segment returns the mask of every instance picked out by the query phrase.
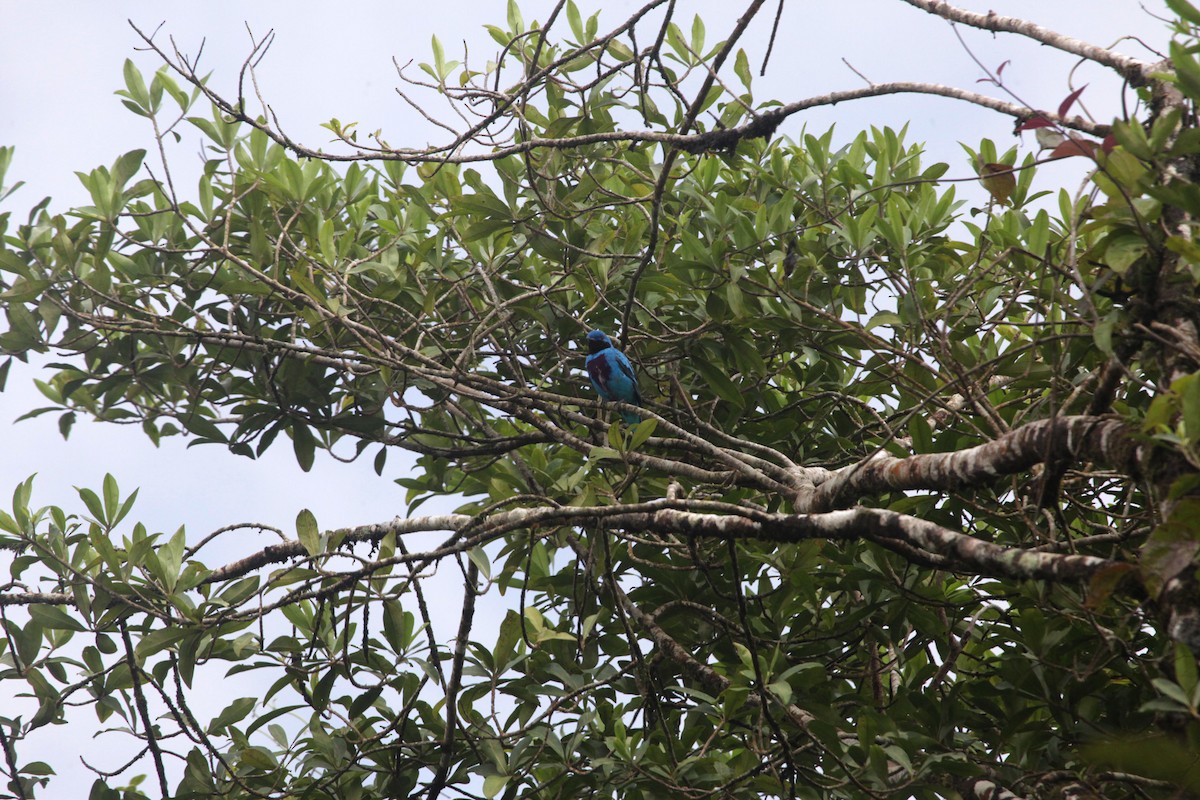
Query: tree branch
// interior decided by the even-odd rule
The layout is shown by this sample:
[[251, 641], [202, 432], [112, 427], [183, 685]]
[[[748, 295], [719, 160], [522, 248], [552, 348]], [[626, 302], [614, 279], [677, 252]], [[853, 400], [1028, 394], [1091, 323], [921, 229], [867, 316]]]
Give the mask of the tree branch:
[[74, 597], [68, 593], [20, 592], [22, 593], [6, 593], [0, 594], [0, 606], [37, 605], [74, 605]]
[[[1020, 119], [1033, 114], [1036, 110], [956, 87], [916, 82], [893, 82], [816, 96], [757, 113], [750, 122], [734, 128], [686, 134], [707, 91], [698, 92], [677, 133], [664, 131], [607, 131], [577, 136], [544, 138], [535, 136], [477, 153], [462, 152], [463, 145], [479, 140], [484, 129], [522, 96], [527, 95], [550, 74], [552, 64], [529, 76], [521, 85], [500, 96], [504, 98], [490, 115], [450, 143], [422, 148], [358, 148], [348, 153], [332, 153], [296, 142], [266, 120], [247, 115], [240, 103], [231, 102], [215, 92], [181, 57], [173, 59], [148, 35], [134, 27], [138, 34], [167, 64], [233, 119], [258, 129], [295, 154], [328, 162], [394, 160], [415, 163], [459, 164], [485, 162], [540, 149], [566, 149], [606, 143], [656, 143], [694, 153], [730, 148], [743, 139], [770, 137], [784, 119], [805, 109], [870, 97], [902, 93], [928, 94], [965, 101]], [[1151, 65], [1048, 30], [1016, 18], [970, 12], [933, 0], [904, 0], [918, 7], [950, 20], [989, 30], [1001, 30], [1022, 34], [1066, 52], [1077, 54], [1109, 66], [1137, 85], [1146, 81]], [[1095, 124], [1081, 117], [1063, 118], [1047, 112], [1037, 112], [1060, 126], [1099, 136], [1107, 135], [1111, 126]], [[618, 29], [604, 37], [565, 54], [554, 63], [564, 63], [589, 52], [629, 28], [655, 4], [650, 4]], [[729, 41], [730, 46], [761, 5], [759, 0], [741, 17]], [[705, 89], [709, 86], [728, 49], [713, 63]]]
[[716, 539], [747, 538], [790, 543], [811, 539], [849, 540], [867, 539], [904, 555], [907, 548], [915, 548], [947, 559], [945, 569], [984, 576], [1076, 582], [1086, 581], [1101, 569], [1124, 563], [1091, 556], [1055, 554], [1000, 546], [940, 526], [922, 519], [883, 509], [857, 508], [818, 514], [757, 514], [752, 517], [706, 514], [667, 509], [649, 514], [616, 515], [608, 519], [609, 525], [659, 532], [711, 537]]
[[[817, 512], [847, 506], [861, 496], [893, 490], [956, 490], [970, 486], [989, 485], [999, 476], [1020, 473], [1045, 460], [1048, 455], [1072, 460], [1097, 461], [1134, 478], [1140, 474], [1140, 464], [1148, 455], [1146, 445], [1135, 438], [1134, 431], [1124, 422], [1111, 417], [1069, 416], [1036, 421], [973, 448], [945, 453], [923, 454], [902, 458], [878, 454], [861, 463], [844, 468], [818, 486], [803, 490], [796, 504], [797, 511]], [[1156, 458], [1171, 460], [1171, 455], [1155, 451]]]
[[135, 658], [134, 647], [125, 620], [121, 619], [118, 623], [124, 645], [126, 661], [130, 674], [137, 709], [143, 725], [147, 744], [152, 756], [163, 798], [170, 796], [162, 753], [143, 689], [141, 670]]
[[428, 800], [435, 800], [445, 785], [453, 760], [455, 740], [458, 726], [458, 697], [462, 684], [462, 678], [468, 643], [473, 622], [477, 592], [476, 581], [479, 573], [475, 561], [470, 561], [464, 583], [464, 600], [452, 664], [451, 677], [445, 694], [445, 729], [441, 743], [441, 755], [436, 772], [430, 782], [427, 795]]
[[1004, 32], [1017, 34], [1070, 54], [1082, 57], [1112, 69], [1138, 87], [1148, 81], [1152, 63], [1119, 54], [1112, 51], [1048, 29], [1026, 20], [1000, 15], [994, 12], [980, 13], [953, 6], [943, 0], [902, 0], [913, 6], [950, 21], [993, 32]]

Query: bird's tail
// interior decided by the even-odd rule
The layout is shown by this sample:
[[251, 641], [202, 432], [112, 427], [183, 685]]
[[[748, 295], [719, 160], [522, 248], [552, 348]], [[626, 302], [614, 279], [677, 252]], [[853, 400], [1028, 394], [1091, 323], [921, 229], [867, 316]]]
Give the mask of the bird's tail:
[[641, 417], [635, 413], [622, 411], [620, 415], [626, 424], [635, 425], [641, 421]]

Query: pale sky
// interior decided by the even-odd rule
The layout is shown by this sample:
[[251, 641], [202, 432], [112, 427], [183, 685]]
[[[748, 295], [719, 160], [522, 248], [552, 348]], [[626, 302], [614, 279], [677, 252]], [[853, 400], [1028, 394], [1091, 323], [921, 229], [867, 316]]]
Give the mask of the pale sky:
[[[343, 5], [275, 0], [177, 3], [72, 1], [4, 3], [5, 34], [0, 53], [0, 144], [17, 146], [8, 180], [28, 183], [3, 205], [19, 221], [46, 194], [54, 196], [53, 212], [87, 201], [74, 172], [111, 164], [120, 153], [151, 144], [147, 122], [127, 112], [112, 92], [122, 87], [121, 64], [130, 57], [149, 75], [160, 65], [152, 53], [136, 52], [140, 43], [126, 19], [151, 32], [162, 22], [159, 39], [173, 36], [181, 49], [193, 54], [205, 40], [203, 68], [213, 71], [217, 91], [228, 91], [249, 48], [248, 27], [259, 36], [274, 28], [276, 39], [259, 72], [261, 89], [292, 137], [313, 146], [328, 146], [330, 134], [317, 126], [333, 117], [358, 121], [365, 132], [380, 128], [394, 146], [420, 146], [436, 134], [396, 96], [393, 62], [430, 61], [430, 36], [438, 34], [449, 58], [460, 59], [465, 42], [472, 62], [481, 65], [498, 50], [481, 25], [505, 20], [504, 1], [450, 0], [430, 4], [372, 0]], [[98, 487], [106, 471], [115, 474], [124, 492], [142, 488], [131, 518], [168, 533], [185, 523], [194, 538], [233, 522], [258, 521], [292, 531], [297, 510], [310, 507], [323, 528], [378, 522], [404, 513], [404, 491], [391, 483], [411, 461], [395, 452], [382, 478], [375, 476], [369, 460], [348, 466], [319, 455], [313, 473], [301, 473], [284, 439], [259, 462], [233, 456], [212, 446], [188, 449], [177, 439], [155, 449], [136, 427], [99, 426], [80, 419], [67, 443], [58, 435], [55, 414], [11, 426], [12, 419], [42, 403], [31, 382], [35, 371], [14, 367], [0, 402], [0, 424], [6, 427], [0, 451], [0, 498], [8, 498], [17, 483], [36, 471], [34, 502], [81, 510], [71, 486]], [[945, 22], [896, 0], [788, 0], [766, 79], [756, 79], [755, 98], [788, 101], [863, 84], [842, 59], [873, 81], [928, 80], [994, 93]], [[1014, 143], [1009, 118], [943, 99], [896, 97], [845, 104], [792, 117], [778, 131], [795, 139], [804, 124], [819, 133], [836, 121], [840, 142], [866, 127], [910, 123], [909, 142], [927, 141], [932, 160], [948, 160], [952, 177], [970, 175], [959, 140], [975, 145], [986, 135], [1004, 149]], [[1103, 46], [1130, 34], [1165, 52], [1169, 32], [1131, 0], [994, 0], [959, 4], [984, 12], [991, 7]], [[992, 69], [1008, 59], [1005, 80], [1023, 101], [1052, 110], [1069, 91], [1066, 77], [1075, 60], [1012, 36], [963, 31], [976, 56]], [[1120, 113], [1119, 84], [1096, 67], [1086, 66], [1074, 84], [1092, 83], [1081, 99], [1101, 119]], [[717, 41], [744, 4], [723, 0], [681, 0], [679, 22], [701, 13], [711, 42]], [[770, 1], [742, 41], [757, 76], [776, 4]], [[52, 796], [85, 796], [92, 777], [57, 760], [62, 778], [50, 783]], [[603, 2], [601, 30], [626, 18], [640, 3], [629, 0]], [[551, 2], [528, 0], [521, 5], [526, 20], [545, 19]], [[1116, 49], [1138, 58], [1156, 58], [1136, 41], [1123, 41]], [[63, 753], [63, 730], [44, 731], [49, 751]], [[601, 5], [597, 0], [576, 0], [586, 16]], [[1074, 190], [1083, 166], [1066, 165]], [[1165, 15], [1163, 0], [1147, 0], [1147, 8]], [[1045, 170], [1038, 185], [1056, 189]], [[187, 146], [195, 162], [199, 136]], [[269, 542], [248, 540], [247, 551]]]

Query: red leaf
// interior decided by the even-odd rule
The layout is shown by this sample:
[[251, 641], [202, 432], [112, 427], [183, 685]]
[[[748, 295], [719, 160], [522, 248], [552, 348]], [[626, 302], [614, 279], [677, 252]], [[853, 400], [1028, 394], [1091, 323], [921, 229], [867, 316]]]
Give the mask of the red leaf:
[[1162, 541], [1152, 536], [1142, 548], [1139, 560], [1139, 568], [1152, 598], [1156, 598], [1165, 586], [1174, 578], [1189, 568], [1194, 568], [1195, 559], [1200, 546], [1200, 542], [1176, 541]]
[[1053, 159], [1077, 156], [1094, 157], [1096, 152], [1100, 145], [1093, 141], [1074, 137], [1070, 137], [1053, 149], [1049, 157]]
[[1102, 142], [1101, 147], [1104, 153], [1107, 154], [1111, 153], [1116, 144], [1115, 136], [1111, 133], [1106, 135]]
[[1033, 130], [1046, 127], [1052, 127], [1056, 124], [1046, 117], [1040, 114], [1035, 115], [1023, 120], [1018, 120], [1018, 123], [1013, 132], [1018, 133], [1028, 130]]
[[1101, 608], [1123, 580], [1136, 569], [1131, 563], [1113, 563], [1098, 570], [1088, 582], [1085, 606], [1090, 609], [1095, 610]]
[[998, 78], [1002, 77], [1003, 70], [1011, 63], [1011, 60], [1005, 60], [996, 70], [996, 77]]
[[1071, 107], [1087, 87], [1086, 84], [1068, 95], [1060, 105], [1058, 111], [1058, 116], [1065, 118]]

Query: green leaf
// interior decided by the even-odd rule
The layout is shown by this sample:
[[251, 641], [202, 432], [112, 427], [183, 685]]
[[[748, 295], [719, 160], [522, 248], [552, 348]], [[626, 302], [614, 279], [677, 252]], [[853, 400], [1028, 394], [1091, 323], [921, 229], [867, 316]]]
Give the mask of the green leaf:
[[140, 169], [147, 151], [140, 149], [126, 153], [119, 158], [113, 167], [112, 174], [114, 187], [120, 191], [128, 182]]
[[103, 522], [105, 518], [104, 507], [99, 498], [92, 490], [84, 488], [83, 489], [76, 487], [77, 492], [87, 508], [92, 517], [99, 522]]
[[65, 630], [79, 632], [86, 630], [83, 624], [58, 606], [48, 605], [30, 605], [29, 614], [31, 618], [44, 628], [50, 630]]
[[296, 520], [296, 527], [298, 539], [309, 556], [318, 556], [322, 550], [320, 532], [315, 516], [309, 509], [302, 509], [299, 513]]
[[679, 27], [676, 23], [672, 22], [667, 25], [666, 34], [666, 38], [667, 42], [678, 57], [685, 63], [693, 63], [695, 59], [688, 53], [688, 49]]
[[508, 0], [507, 9], [507, 20], [510, 31], [514, 34], [520, 34], [525, 32], [525, 25], [518, 4], [515, 0]]
[[589, 458], [594, 461], [609, 460], [622, 460], [621, 451], [608, 447], [591, 447], [588, 452]]
[[627, 449], [627, 445], [625, 435], [621, 421], [617, 420], [612, 423], [608, 429], [606, 438], [609, 445], [614, 452], [623, 452]]
[[649, 439], [653, 434], [657, 426], [657, 420], [650, 418], [641, 421], [632, 432], [629, 449], [637, 449]]
[[476, 566], [484, 580], [486, 581], [491, 579], [491, 563], [483, 547], [477, 547], [469, 550], [468, 555], [469, 560]]
[[1119, 316], [1115, 313], [1110, 313], [1099, 321], [1093, 331], [1093, 338], [1098, 348], [1106, 355], [1112, 355], [1113, 351], [1113, 345], [1112, 340], [1114, 328]]
[[412, 637], [415, 624], [415, 618], [411, 612], [404, 611], [400, 604], [393, 600], [385, 602], [383, 623], [385, 635], [389, 644], [396, 653], [406, 653], [412, 644]]
[[516, 651], [517, 645], [521, 638], [521, 618], [511, 608], [506, 614], [500, 625], [498, 636], [493, 652], [493, 659], [498, 669], [504, 667], [511, 659]]
[[1192, 56], [1188, 49], [1177, 42], [1170, 42], [1171, 66], [1175, 66], [1175, 75], [1183, 93], [1194, 100], [1200, 100], [1200, 66]]
[[1165, 678], [1154, 678], [1151, 683], [1157, 690], [1181, 709], [1188, 709], [1190, 705], [1190, 700], [1189, 696], [1180, 685]]
[[1105, 250], [1105, 261], [1109, 267], [1119, 274], [1124, 276], [1129, 271], [1130, 267], [1146, 254], [1149, 246], [1143, 237], [1129, 234], [1120, 234], [1110, 239]]
[[735, 73], [741, 81], [743, 85], [747, 90], [751, 90], [752, 80], [752, 76], [748, 60], [744, 49], [739, 48], [736, 54], [734, 68]]
[[315, 460], [316, 440], [308, 426], [297, 422], [292, 425], [293, 450], [299, 465], [304, 472], [309, 472], [312, 468]]
[[241, 752], [241, 764], [252, 769], [265, 770], [272, 770], [276, 768], [277, 763], [273, 755], [268, 751], [259, 747], [248, 747]]
[[30, 762], [22, 766], [20, 770], [21, 774], [37, 775], [41, 776], [58, 774], [45, 762], [36, 761]]
[[1188, 440], [1194, 442], [1200, 441], [1200, 373], [1192, 376], [1183, 390], [1181, 398], [1183, 420]]
[[739, 388], [728, 378], [720, 367], [712, 364], [704, 359], [696, 359], [691, 363], [695, 370], [700, 374], [708, 388], [715, 392], [719, 397], [728, 402], [740, 410], [744, 407], [745, 400]]
[[586, 33], [583, 26], [583, 21], [578, 7], [574, 0], [568, 0], [566, 8], [567, 19], [573, 35], [578, 43], [583, 44], [587, 42]]
[[1174, 663], [1176, 681], [1189, 699], [1189, 703], [1194, 709], [1197, 701], [1197, 691], [1199, 684], [1197, 669], [1197, 660], [1188, 647], [1181, 643], [1176, 643]]
[[1187, 0], [1166, 0], [1167, 6], [1178, 16], [1185, 21], [1191, 24], [1200, 26], [1200, 11]]
[[934, 452], [932, 429], [928, 422], [921, 414], [917, 413], [909, 420], [909, 431], [913, 444], [913, 451], [917, 454]]
[[134, 654], [138, 664], [144, 664], [149, 657], [190, 637], [192, 633], [188, 628], [181, 626], [172, 626], [165, 628], [157, 629], [142, 636], [135, 645]]
[[126, 59], [123, 68], [124, 79], [129, 97], [139, 109], [148, 113], [152, 112], [150, 96], [143, 78], [140, 72], [130, 59]]
[[322, 258], [325, 264], [331, 266], [336, 264], [337, 260], [337, 251], [334, 245], [334, 220], [328, 219], [321, 224], [319, 232], [319, 245]]
[[1147, 778], [1164, 781], [1189, 792], [1200, 791], [1200, 775], [1195, 768], [1195, 751], [1190, 746], [1166, 736], [1152, 736], [1136, 739], [1118, 739], [1082, 745], [1080, 752], [1089, 763], [1124, 771]]
[[691, 36], [691, 48], [693, 52], [699, 56], [704, 56], [706, 34], [704, 22], [699, 14], [693, 16]]
[[484, 778], [483, 785], [483, 790], [484, 796], [490, 800], [499, 794], [509, 782], [509, 776], [505, 775], [490, 775]]
[[111, 521], [115, 518], [120, 506], [119, 488], [115, 479], [111, 474], [105, 474], [103, 481], [103, 501], [104, 521], [111, 525]]
[[438, 37], [436, 35], [431, 38], [431, 47], [434, 58], [434, 69], [436, 76], [440, 79], [444, 79], [446, 75], [446, 63], [443, 48]]
[[225, 732], [228, 726], [241, 721], [254, 709], [258, 702], [257, 698], [251, 697], [237, 698], [229, 704], [220, 714], [211, 721], [207, 728], [207, 732], [211, 735], [219, 735]]

